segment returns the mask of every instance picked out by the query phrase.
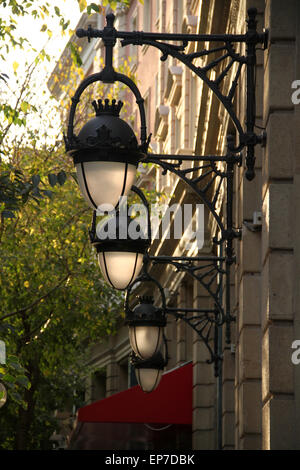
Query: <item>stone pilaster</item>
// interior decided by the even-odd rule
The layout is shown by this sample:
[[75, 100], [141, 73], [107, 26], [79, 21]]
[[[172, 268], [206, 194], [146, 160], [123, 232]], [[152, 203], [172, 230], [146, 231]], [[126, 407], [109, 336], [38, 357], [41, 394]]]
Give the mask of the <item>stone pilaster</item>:
[[[255, 167], [256, 177], [249, 183], [244, 176], [244, 169], [240, 169], [240, 173], [236, 179], [236, 193], [238, 226], [242, 228], [242, 241], [237, 243], [238, 265], [235, 273], [236, 277], [237, 319], [236, 332], [236, 364], [235, 397], [236, 433], [235, 448], [246, 450], [261, 449], [261, 344], [262, 340], [261, 325], [261, 232], [251, 232], [243, 222], [253, 223], [254, 212], [262, 211], [261, 180], [262, 150], [257, 146], [256, 151], [256, 163]], [[256, 120], [261, 126], [262, 112], [263, 81], [257, 77], [262, 77], [263, 61], [263, 53], [257, 51], [256, 113]], [[247, 8], [252, 7], [257, 7], [258, 30], [262, 31], [264, 24], [264, 0], [244, 1], [244, 10], [240, 10], [241, 18], [246, 18]], [[240, 92], [241, 100], [246, 96], [246, 87], [242, 85]], [[241, 117], [245, 112], [245, 106], [241, 103]], [[256, 133], [260, 133], [260, 129], [256, 129]]]
[[299, 433], [297, 434], [299, 408], [296, 403], [297, 394], [295, 385], [300, 375], [291, 361], [291, 344], [296, 337], [299, 314], [299, 298], [297, 298], [297, 284], [299, 280], [295, 276], [299, 269], [299, 259], [295, 257], [299, 250], [300, 240], [295, 237], [295, 222], [297, 215], [297, 194], [300, 188], [296, 186], [299, 151], [294, 139], [299, 139], [299, 110], [292, 104], [292, 82], [298, 78], [299, 66], [299, 53], [297, 69], [297, 52], [299, 48], [299, 26], [300, 4], [295, 0], [289, 0], [284, 6], [279, 0], [267, 0], [265, 15], [266, 27], [270, 28], [270, 47], [265, 56], [265, 72], [264, 121], [268, 135], [263, 174], [262, 196], [263, 200], [262, 286], [262, 329], [263, 339], [262, 372], [263, 381], [262, 385], [263, 449], [300, 449]]
[[[194, 361], [193, 371], [193, 449], [212, 450], [216, 448], [216, 413], [215, 404], [216, 402], [214, 368], [213, 364], [207, 364], [206, 360], [210, 357], [206, 345], [194, 331], [193, 338], [193, 363]], [[194, 308], [209, 308], [210, 303], [206, 292], [196, 280], [194, 283]]]

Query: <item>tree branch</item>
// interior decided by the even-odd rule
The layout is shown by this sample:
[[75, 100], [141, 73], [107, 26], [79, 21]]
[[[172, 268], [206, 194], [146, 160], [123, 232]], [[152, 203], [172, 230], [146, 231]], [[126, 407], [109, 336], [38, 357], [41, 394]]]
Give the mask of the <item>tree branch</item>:
[[31, 309], [37, 305], [41, 300], [46, 298], [49, 296], [59, 287], [68, 279], [71, 274], [70, 271], [64, 278], [49, 291], [43, 296], [42, 296], [31, 304], [26, 307], [22, 308], [10, 313], [0, 317], [0, 322], [10, 317], [20, 314], [24, 314], [26, 311]]

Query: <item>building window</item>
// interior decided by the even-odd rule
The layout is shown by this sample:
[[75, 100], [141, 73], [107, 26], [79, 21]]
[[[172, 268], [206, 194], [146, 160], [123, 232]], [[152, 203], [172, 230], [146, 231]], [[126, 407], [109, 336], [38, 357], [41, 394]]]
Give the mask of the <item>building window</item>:
[[133, 366], [131, 365], [130, 358], [129, 356], [128, 356], [124, 358], [118, 363], [119, 369], [119, 385], [118, 390], [121, 391], [127, 390], [129, 388], [138, 384]]

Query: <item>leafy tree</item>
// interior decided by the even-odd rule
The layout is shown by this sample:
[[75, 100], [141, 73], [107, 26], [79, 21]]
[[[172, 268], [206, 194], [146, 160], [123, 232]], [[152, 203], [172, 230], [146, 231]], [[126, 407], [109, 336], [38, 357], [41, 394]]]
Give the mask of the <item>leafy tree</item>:
[[[1, 219], [13, 217], [15, 212], [36, 192], [39, 184], [37, 179], [31, 173], [27, 179], [22, 172], [14, 163], [14, 158], [10, 153], [12, 141], [11, 135], [15, 132], [15, 128], [25, 128], [27, 121], [27, 116], [37, 112], [36, 108], [29, 98], [30, 92], [28, 87], [34, 73], [43, 60], [51, 61], [44, 48], [37, 52], [25, 37], [18, 37], [16, 34], [18, 17], [25, 16], [31, 16], [35, 20], [44, 20], [48, 16], [57, 16], [63, 33], [71, 22], [65, 20], [56, 6], [52, 7], [48, 2], [42, 3], [35, 0], [25, 0], [21, 1], [11, 0], [0, 0], [0, 5], [4, 13], [0, 20], [0, 58], [4, 61], [1, 67], [1, 88], [0, 111], [1, 120], [0, 133], [0, 211]], [[13, 53], [13, 49], [19, 48], [24, 50], [25, 46], [36, 52], [36, 57], [32, 63], [27, 64], [24, 76], [20, 78], [17, 72], [19, 64], [14, 61], [12, 70], [6, 70], [6, 56]], [[16, 88], [12, 90], [10, 86], [10, 77], [15, 74]], [[44, 25], [41, 30], [48, 33], [47, 37], [51, 37], [51, 31]]]
[[[62, 87], [67, 83], [59, 105], [48, 99], [46, 91], [41, 89], [39, 72], [43, 62], [51, 60], [44, 49], [37, 51], [34, 60], [26, 65], [25, 75], [18, 74], [18, 63], [13, 66], [17, 89], [10, 90], [9, 74], [1, 69], [0, 122], [0, 257], [1, 268], [0, 279], [1, 291], [0, 336], [7, 343], [8, 363], [0, 368], [0, 379], [8, 390], [8, 400], [0, 414], [0, 449], [42, 449], [50, 447], [49, 438], [58, 425], [53, 414], [55, 410], [63, 409], [70, 400], [78, 406], [82, 404], [82, 392], [87, 371], [83, 366], [91, 345], [114, 332], [121, 316], [122, 296], [103, 282], [94, 254], [89, 246], [87, 229], [90, 223], [91, 213], [80, 196], [71, 162], [65, 156], [61, 133], [55, 122], [61, 110], [69, 107], [69, 99], [83, 74], [77, 54], [71, 47], [69, 65], [59, 72], [58, 80]], [[0, 5], [12, 11], [8, 20], [0, 20], [0, 57], [4, 58], [6, 53], [13, 47], [24, 47], [27, 39], [14, 37], [17, 16], [31, 15], [35, 19], [46, 18], [50, 13], [57, 16], [63, 33], [68, 30], [68, 21], [63, 18], [58, 6], [43, 5], [35, 0], [0, 0]], [[86, 104], [90, 93], [104, 93], [100, 85], [96, 85], [84, 97], [77, 116], [78, 123], [84, 114], [88, 116], [90, 111]], [[78, 0], [81, 11], [87, 10], [88, 15], [96, 11], [96, 4], [86, 5], [86, 1]], [[129, 64], [123, 63], [123, 73], [130, 73]], [[52, 32], [44, 25], [41, 29], [50, 37]], [[107, 90], [108, 97], [112, 97], [113, 90]], [[109, 3], [113, 5], [116, 2], [102, 2], [102, 7]]]
[[[2, 268], [0, 276], [1, 294], [0, 332], [7, 345], [8, 354], [8, 365], [0, 368], [0, 379], [8, 389], [8, 402], [1, 411], [0, 420], [1, 447], [5, 449], [37, 449], [49, 446], [49, 438], [57, 425], [54, 415], [54, 410], [63, 408], [70, 397], [82, 390], [87, 369], [81, 369], [90, 346], [114, 331], [120, 315], [122, 296], [107, 286], [102, 279], [97, 262], [89, 244], [88, 235], [91, 213], [80, 195], [73, 170], [73, 163], [66, 157], [61, 136], [52, 143], [48, 139], [52, 124], [49, 120], [49, 113], [57, 114], [59, 107], [53, 104], [46, 111], [40, 97], [33, 112], [39, 121], [39, 130], [33, 130], [30, 120], [21, 133], [14, 134], [13, 123], [2, 142], [2, 147], [9, 158], [7, 162], [2, 161], [2, 168], [7, 167], [7, 177], [12, 184], [12, 190], [16, 191], [19, 174], [30, 187], [30, 195], [22, 188], [18, 197], [22, 198], [22, 203], [12, 217], [1, 217], [0, 226], [0, 260]], [[37, 95], [38, 78], [33, 75], [28, 83], [26, 99], [32, 103]], [[67, 95], [75, 91], [68, 88]], [[86, 107], [83, 99], [83, 113]]]
[[[51, 412], [62, 407], [68, 394], [80, 388], [85, 371], [80, 372], [88, 346], [114, 331], [120, 314], [122, 298], [117, 292], [109, 288], [102, 280], [95, 256], [90, 247], [87, 234], [91, 214], [71, 179], [65, 180], [65, 172], [61, 170], [57, 174], [52, 172], [51, 182], [53, 186], [52, 200], [47, 197], [29, 201], [14, 219], [6, 220], [2, 228], [2, 241], [0, 251], [1, 272], [0, 277], [2, 302], [0, 318], [2, 334], [10, 353], [15, 354], [24, 368], [18, 376], [19, 388], [11, 397], [19, 401], [18, 411], [11, 405], [1, 411], [0, 421], [14, 421], [16, 430], [14, 448], [39, 448], [41, 434], [36, 433], [37, 420], [42, 424], [46, 434], [52, 434], [54, 427]], [[33, 156], [40, 169], [42, 187], [46, 183], [50, 169], [64, 158], [63, 150], [34, 153], [28, 148], [21, 161], [24, 174], [30, 169]], [[7, 426], [0, 425], [3, 449], [12, 445], [12, 437], [7, 435]], [[14, 381], [7, 372], [1, 377], [9, 383]], [[48, 424], [41, 421], [43, 414]]]

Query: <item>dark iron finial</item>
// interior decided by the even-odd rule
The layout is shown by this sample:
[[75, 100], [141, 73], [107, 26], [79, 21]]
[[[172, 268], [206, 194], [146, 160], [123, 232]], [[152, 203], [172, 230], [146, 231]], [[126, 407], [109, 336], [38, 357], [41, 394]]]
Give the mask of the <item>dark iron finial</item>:
[[109, 13], [106, 17], [107, 27], [112, 28], [114, 27], [115, 15], [113, 13]]
[[248, 29], [251, 30], [256, 30], [257, 24], [256, 16], [257, 14], [257, 9], [254, 7], [250, 8], [249, 8], [247, 12], [248, 12], [248, 19], [247, 21], [248, 25]]

